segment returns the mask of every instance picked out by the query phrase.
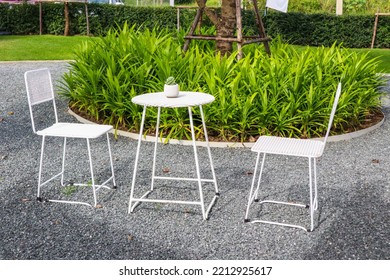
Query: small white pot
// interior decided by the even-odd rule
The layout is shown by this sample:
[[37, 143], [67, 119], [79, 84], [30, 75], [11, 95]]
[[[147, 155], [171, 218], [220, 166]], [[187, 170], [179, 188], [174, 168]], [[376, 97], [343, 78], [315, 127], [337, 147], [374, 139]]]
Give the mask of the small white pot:
[[166, 97], [171, 98], [177, 97], [179, 94], [179, 85], [177, 84], [173, 85], [169, 85], [165, 84], [164, 87], [164, 92], [166, 95]]

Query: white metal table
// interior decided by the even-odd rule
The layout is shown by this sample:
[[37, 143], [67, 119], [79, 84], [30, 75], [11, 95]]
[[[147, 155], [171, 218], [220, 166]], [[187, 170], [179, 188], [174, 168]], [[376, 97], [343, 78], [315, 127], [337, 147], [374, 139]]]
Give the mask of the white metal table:
[[[204, 119], [202, 105], [213, 102], [215, 98], [211, 95], [205, 93], [181, 91], [178, 97], [174, 98], [167, 98], [163, 92], [143, 94], [132, 98], [133, 103], [143, 106], [143, 111], [134, 167], [128, 211], [130, 214], [140, 202], [174, 203], [181, 204], [200, 205], [202, 211], [203, 219], [207, 219], [211, 209], [219, 195], [210, 148], [208, 140], [208, 136]], [[196, 172], [196, 178], [188, 178], [161, 176], [156, 176], [156, 169], [157, 147], [159, 131], [160, 117], [161, 108], [178, 108], [181, 107], [188, 107], [188, 111], [190, 123], [193, 149], [194, 153]], [[151, 188], [139, 198], [134, 198], [134, 192], [141, 144], [146, 111], [147, 106], [158, 108], [154, 151], [153, 158], [152, 175]], [[155, 179], [160, 180], [176, 180], [193, 181], [197, 182], [199, 190], [199, 201], [161, 200], [163, 199], [150, 199], [146, 197], [153, 191]], [[196, 145], [191, 107], [198, 106], [200, 110], [206, 144], [213, 179], [205, 179], [201, 178], [199, 163]], [[214, 184], [215, 194], [207, 209], [205, 209], [202, 187], [202, 182], [210, 182]]]

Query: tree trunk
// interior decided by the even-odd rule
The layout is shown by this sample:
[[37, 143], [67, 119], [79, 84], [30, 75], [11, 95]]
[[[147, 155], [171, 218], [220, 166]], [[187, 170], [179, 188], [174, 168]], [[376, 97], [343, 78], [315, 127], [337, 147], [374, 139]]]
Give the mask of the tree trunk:
[[[222, 0], [221, 13], [219, 23], [216, 27], [217, 31], [217, 37], [234, 37], [235, 30], [236, 24], [236, 7], [235, 0]], [[221, 41], [217, 41], [217, 45], [216, 46], [218, 51], [220, 51], [221, 55], [227, 54], [231, 53], [233, 49], [232, 42]]]
[[[221, 13], [219, 16], [215, 11], [210, 9], [206, 7], [206, 0], [196, 0], [199, 7], [203, 9], [205, 13], [214, 25], [216, 28], [216, 33], [217, 37], [234, 37], [234, 35], [236, 24], [236, 0], [222, 0]], [[222, 54], [220, 55], [230, 54], [233, 49], [233, 43], [225, 41], [217, 41], [216, 46], [216, 50]]]
[[69, 36], [70, 23], [69, 14], [69, 4], [70, 3], [66, 2], [63, 4], [65, 5], [64, 8], [65, 21], [64, 36]]

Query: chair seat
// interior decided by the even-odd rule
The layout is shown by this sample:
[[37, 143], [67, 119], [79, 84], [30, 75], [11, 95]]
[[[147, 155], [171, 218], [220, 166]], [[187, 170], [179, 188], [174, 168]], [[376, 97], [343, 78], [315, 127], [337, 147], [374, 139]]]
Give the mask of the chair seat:
[[74, 138], [88, 138], [90, 139], [99, 137], [104, 134], [110, 131], [113, 127], [110, 125], [83, 124], [78, 123], [57, 123], [47, 128], [36, 132], [38, 135], [45, 136], [65, 137]]
[[251, 150], [254, 152], [285, 155], [305, 157], [312, 157], [316, 158], [321, 156], [323, 152], [325, 146], [323, 142], [318, 140], [288, 138], [272, 136], [261, 136], [254, 145]]

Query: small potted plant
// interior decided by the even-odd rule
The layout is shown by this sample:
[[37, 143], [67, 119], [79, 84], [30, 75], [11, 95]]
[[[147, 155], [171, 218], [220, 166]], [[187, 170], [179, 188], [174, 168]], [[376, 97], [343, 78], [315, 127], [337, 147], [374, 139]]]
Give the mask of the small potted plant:
[[171, 76], [166, 79], [164, 87], [164, 92], [166, 95], [166, 97], [171, 98], [177, 97], [179, 93], [179, 86], [176, 82], [174, 77]]

